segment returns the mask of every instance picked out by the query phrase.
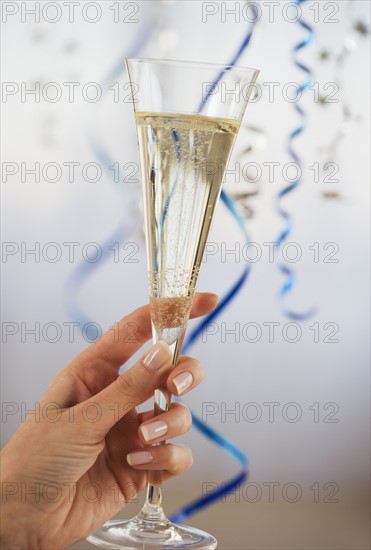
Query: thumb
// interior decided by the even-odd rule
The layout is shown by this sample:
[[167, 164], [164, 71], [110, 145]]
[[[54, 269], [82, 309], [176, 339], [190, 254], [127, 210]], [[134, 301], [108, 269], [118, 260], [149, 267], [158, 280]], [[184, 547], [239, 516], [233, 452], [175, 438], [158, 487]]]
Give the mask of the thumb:
[[104, 435], [126, 414], [133, 408], [144, 402], [152, 396], [155, 389], [159, 387], [167, 372], [169, 372], [172, 366], [172, 353], [169, 347], [164, 341], [160, 341], [149, 349], [134, 365], [103, 390], [85, 402], [80, 404], [79, 407], [83, 407], [86, 411], [90, 406], [95, 408], [99, 413], [99, 421], [94, 424], [94, 431], [96, 435]]

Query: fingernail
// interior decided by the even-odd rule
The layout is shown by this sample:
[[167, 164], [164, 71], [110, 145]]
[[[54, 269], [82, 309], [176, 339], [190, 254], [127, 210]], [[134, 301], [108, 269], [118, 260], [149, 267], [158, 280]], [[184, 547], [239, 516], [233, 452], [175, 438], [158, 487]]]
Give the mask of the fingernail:
[[171, 352], [169, 346], [164, 341], [160, 341], [152, 347], [147, 355], [143, 359], [143, 364], [148, 367], [154, 370], [158, 370], [169, 360], [171, 356]]
[[137, 452], [129, 453], [126, 458], [129, 465], [133, 466], [138, 465], [150, 463], [153, 459], [153, 458], [152, 454], [148, 451], [141, 451]]
[[179, 395], [181, 394], [185, 391], [192, 385], [193, 381], [193, 377], [191, 373], [186, 371], [179, 373], [175, 378], [174, 376], [173, 382], [176, 387], [178, 396]]
[[166, 433], [168, 429], [168, 427], [166, 423], [162, 421], [155, 421], [148, 424], [142, 425], [140, 428], [143, 437], [146, 442], [150, 441], [159, 437], [160, 437]]

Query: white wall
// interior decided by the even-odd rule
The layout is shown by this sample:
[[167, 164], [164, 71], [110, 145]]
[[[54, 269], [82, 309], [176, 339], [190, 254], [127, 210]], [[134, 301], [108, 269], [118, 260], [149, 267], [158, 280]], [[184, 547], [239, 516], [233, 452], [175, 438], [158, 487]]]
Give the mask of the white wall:
[[[322, 107], [314, 102], [312, 90], [301, 101], [308, 115], [308, 129], [295, 145], [305, 165], [303, 185], [284, 202], [295, 220], [291, 239], [300, 245], [303, 256], [293, 267], [297, 275], [297, 287], [286, 303], [300, 311], [315, 305], [319, 313], [309, 322], [301, 323], [302, 337], [298, 343], [287, 343], [281, 333], [288, 320], [281, 314], [277, 293], [282, 281], [276, 265], [269, 263], [264, 242], [275, 240], [283, 225], [275, 210], [275, 196], [284, 184], [280, 170], [289, 159], [286, 148], [287, 136], [299, 122], [292, 105], [277, 95], [270, 104], [266, 87], [261, 100], [247, 109], [246, 122], [265, 131], [268, 146], [243, 162], [281, 162], [275, 181], [269, 184], [265, 166], [258, 196], [252, 202], [255, 215], [248, 225], [252, 240], [264, 249], [262, 260], [254, 264], [248, 284], [218, 322], [218, 333], [191, 350], [206, 363], [207, 381], [186, 400], [199, 414], [211, 401], [219, 411], [207, 420], [249, 454], [252, 480], [334, 481], [342, 486], [363, 487], [369, 472], [368, 269], [369, 127], [369, 42], [357, 34], [358, 43], [343, 65], [344, 90], [354, 111], [361, 116], [339, 147], [339, 200], [323, 200], [321, 190], [334, 188], [314, 181], [309, 167], [323, 159], [322, 150], [338, 130], [341, 113], [340, 103]], [[121, 242], [138, 242], [137, 263], [100, 262], [77, 296], [88, 317], [106, 328], [127, 312], [146, 301], [146, 271], [139, 204], [139, 184], [116, 184], [105, 174], [98, 183], [85, 182], [80, 169], [87, 162], [98, 162], [86, 139], [92, 134], [102, 141], [116, 163], [137, 162], [136, 140], [130, 103], [115, 103], [103, 80], [128, 53], [135, 38], [150, 21], [160, 26], [140, 55], [227, 63], [249, 27], [245, 20], [236, 22], [231, 15], [224, 24], [219, 13], [202, 22], [202, 2], [139, 2], [138, 23], [114, 23], [110, 3], [102, 3], [102, 19], [93, 25], [80, 18], [69, 24], [67, 11], [55, 25], [42, 20], [36, 25], [29, 15], [22, 24], [20, 13], [10, 16], [3, 28], [3, 81], [8, 82], [57, 82], [65, 92], [58, 103], [36, 102], [30, 97], [22, 104], [19, 92], [2, 104], [3, 126], [2, 161], [26, 164], [79, 161], [78, 178], [70, 184], [65, 168], [60, 182], [35, 181], [31, 175], [22, 184], [20, 172], [3, 183], [3, 241], [17, 245], [56, 242], [64, 249], [59, 262], [36, 261], [29, 255], [23, 263], [20, 253], [2, 259], [2, 322], [19, 325], [19, 333], [8, 337], [2, 353], [2, 400], [32, 407], [57, 371], [87, 344], [77, 332], [72, 344], [68, 340], [65, 284], [72, 271], [83, 262], [81, 252], [87, 242], [103, 243], [123, 221], [133, 226], [133, 233]], [[279, 82], [279, 93], [286, 82], [300, 82], [304, 75], [292, 64], [290, 51], [305, 33], [299, 26], [283, 20], [284, 1], [276, 10], [274, 23], [269, 23], [266, 5], [252, 44], [239, 63], [261, 69], [260, 82]], [[319, 49], [328, 49], [334, 56], [340, 52], [349, 24], [345, 2], [339, 2], [338, 23], [324, 23], [322, 11], [315, 29], [317, 42], [300, 55], [313, 70], [320, 87], [333, 80], [334, 61], [320, 62]], [[223, 294], [240, 275], [245, 262], [229, 256], [226, 264], [219, 253], [206, 259], [198, 288]], [[198, 462], [193, 474], [203, 480], [206, 473], [222, 480], [232, 473], [235, 465], [193, 432], [186, 438], [193, 444]], [[210, 240], [221, 246], [243, 245], [238, 227], [220, 204]], [[62, 338], [55, 344], [42, 338], [38, 344], [29, 334], [22, 343], [21, 322], [32, 327], [37, 321], [42, 327], [52, 322], [62, 326]], [[222, 342], [222, 321], [228, 329], [251, 322], [259, 323], [263, 338], [255, 344], [229, 336]], [[222, 401], [230, 409], [256, 401], [264, 413], [256, 424], [229, 415], [222, 423]], [[311, 244], [336, 242], [338, 263], [314, 263]], [[90, 104], [81, 99], [81, 87], [91, 80], [100, 83], [104, 92], [101, 102]], [[286, 422], [281, 412], [289, 402], [296, 402], [303, 415], [297, 423]], [[22, 419], [19, 413], [4, 419], [2, 436], [5, 443]], [[338, 324], [338, 343], [323, 343], [325, 323]], [[338, 423], [323, 423], [325, 403], [336, 403]], [[356, 18], [369, 21], [369, 3], [354, 1]], [[77, 100], [70, 104], [63, 82], [78, 81]], [[250, 134], [243, 128], [238, 140], [232, 165], [239, 157]], [[65, 242], [79, 242], [74, 263], [69, 263]], [[279, 322], [274, 343], [269, 343], [266, 322]], [[269, 423], [266, 402], [277, 402], [275, 422]], [[318, 401], [321, 421], [315, 424], [310, 407]], [[234, 185], [232, 175], [227, 182], [227, 190], [250, 188], [246, 184]], [[319, 344], [314, 342], [313, 322], [321, 327]], [[303, 7], [308, 20], [313, 22], [314, 11]], [[122, 73], [116, 80], [123, 86], [128, 78]]]

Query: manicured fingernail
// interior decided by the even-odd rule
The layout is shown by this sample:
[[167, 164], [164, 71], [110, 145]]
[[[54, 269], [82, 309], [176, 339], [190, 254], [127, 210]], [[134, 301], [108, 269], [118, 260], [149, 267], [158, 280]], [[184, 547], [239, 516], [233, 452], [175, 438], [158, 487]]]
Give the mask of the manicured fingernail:
[[152, 347], [148, 353], [143, 359], [143, 364], [148, 367], [155, 370], [159, 369], [169, 360], [171, 356], [171, 352], [169, 346], [164, 341], [160, 341]]
[[193, 377], [191, 373], [186, 371], [179, 373], [175, 378], [174, 376], [173, 382], [176, 387], [178, 396], [184, 392], [192, 385], [193, 381]]
[[162, 421], [155, 421], [150, 423], [142, 425], [140, 428], [143, 437], [146, 442], [156, 439], [160, 437], [166, 433], [168, 429], [168, 427], [166, 423]]
[[150, 463], [153, 459], [153, 458], [152, 454], [148, 451], [141, 451], [137, 452], [129, 453], [126, 458], [129, 465], [133, 466], [138, 465]]

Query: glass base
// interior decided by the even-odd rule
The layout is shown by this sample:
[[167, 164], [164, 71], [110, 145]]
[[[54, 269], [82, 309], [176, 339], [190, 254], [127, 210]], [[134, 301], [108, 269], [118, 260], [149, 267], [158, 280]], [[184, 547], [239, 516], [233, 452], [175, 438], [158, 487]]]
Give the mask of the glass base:
[[87, 538], [89, 542], [103, 549], [127, 550], [132, 549], [151, 550], [158, 550], [170, 548], [176, 548], [212, 550], [217, 547], [217, 541], [212, 535], [197, 529], [183, 525], [179, 526], [173, 524], [167, 520], [160, 522], [156, 522], [145, 520], [138, 516], [130, 520], [112, 520], [106, 523], [95, 533]]

